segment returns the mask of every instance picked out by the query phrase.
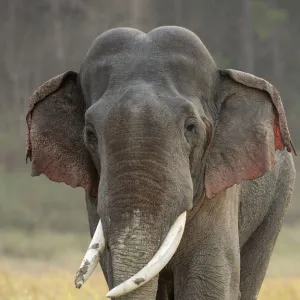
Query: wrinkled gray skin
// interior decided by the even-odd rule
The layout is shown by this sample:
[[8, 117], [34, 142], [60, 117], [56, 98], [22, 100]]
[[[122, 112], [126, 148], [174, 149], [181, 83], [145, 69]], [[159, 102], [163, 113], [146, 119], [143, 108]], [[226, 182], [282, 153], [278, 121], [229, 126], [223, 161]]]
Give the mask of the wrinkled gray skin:
[[[85, 193], [91, 234], [93, 235], [100, 216], [104, 230], [106, 245], [101, 264], [110, 289], [126, 280], [143, 268], [154, 255], [177, 217], [188, 209], [187, 224], [180, 246], [166, 268], [155, 278], [135, 291], [117, 299], [177, 299], [252, 300], [256, 298], [264, 278], [273, 248], [289, 203], [294, 182], [295, 172], [292, 157], [286, 150], [276, 151], [274, 168], [261, 177], [236, 184], [218, 192], [216, 196], [211, 199], [205, 195], [204, 176], [207, 154], [213, 142], [218, 116], [223, 108], [216, 104], [219, 99], [233, 95], [256, 96], [263, 101], [259, 110], [264, 121], [274, 117], [274, 110], [266, 93], [241, 85], [219, 72], [212, 58], [200, 40], [190, 31], [177, 27], [161, 27], [146, 34], [138, 30], [125, 28], [111, 30], [100, 35], [94, 42], [83, 61], [79, 74], [79, 82], [85, 106], [85, 144], [100, 175], [98, 200]], [[246, 106], [239, 111], [240, 118], [230, 120], [232, 126], [226, 142], [236, 148], [243, 147], [243, 142], [235, 141], [235, 136], [252, 117]], [[261, 123], [267, 133], [270, 126]], [[233, 159], [242, 160], [241, 156]]]

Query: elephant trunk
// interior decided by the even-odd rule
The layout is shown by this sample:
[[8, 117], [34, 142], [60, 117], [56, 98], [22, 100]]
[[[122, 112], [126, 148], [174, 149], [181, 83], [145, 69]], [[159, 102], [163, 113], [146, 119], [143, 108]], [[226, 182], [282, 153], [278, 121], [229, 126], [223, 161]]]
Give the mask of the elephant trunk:
[[[125, 282], [145, 267], [155, 255], [166, 237], [169, 230], [179, 215], [186, 210], [185, 203], [183, 199], [183, 191], [176, 190], [178, 175], [178, 166], [168, 159], [161, 149], [161, 145], [149, 144], [139, 141], [138, 145], [131, 145], [130, 151], [122, 150], [115, 153], [108, 159], [109, 163], [103, 165], [99, 188], [100, 210], [100, 216], [103, 222], [104, 231], [110, 253], [112, 270], [110, 282], [116, 287]], [[130, 292], [129, 296], [125, 295], [120, 299], [136, 299], [151, 299], [156, 299], [159, 269], [152, 280], [146, 283], [146, 277], [134, 278], [134, 284], [138, 287], [138, 291], [127, 290], [127, 284], [121, 286], [125, 293], [111, 293], [111, 297]], [[159, 146], [160, 152], [156, 152]]]
[[[130, 148], [128, 153], [118, 141], [119, 150], [109, 157], [102, 157], [101, 175], [99, 189], [99, 211], [105, 238], [106, 248], [110, 262], [110, 272], [106, 275], [111, 289], [107, 296], [112, 298], [123, 299], [156, 299], [158, 280], [158, 275], [174, 254], [179, 244], [185, 224], [185, 211], [189, 209], [189, 199], [192, 199], [192, 185], [186, 170], [179, 161], [167, 159], [167, 154], [161, 150], [162, 144], [146, 146], [140, 142]], [[180, 223], [176, 222], [179, 217]]]
[[[133, 228], [124, 227], [119, 233], [120, 235], [116, 241], [110, 243], [112, 271], [112, 280], [115, 287], [121, 284], [140, 271], [151, 259], [155, 254], [160, 244], [160, 240], [158, 238], [157, 240], [158, 234], [149, 234], [152, 230], [149, 224], [141, 226], [140, 221], [143, 221], [136, 212], [132, 222]], [[124, 295], [118, 298], [123, 300], [128, 299], [144, 299], [155, 300], [156, 296], [158, 281], [158, 276], [156, 276], [151, 280], [136, 290], [128, 294], [121, 292]], [[137, 287], [143, 282], [144, 278], [138, 278], [134, 281]], [[110, 296], [110, 298], [117, 297], [113, 292]]]
[[107, 297], [120, 296], [124, 295], [134, 290], [150, 281], [156, 280], [155, 283], [157, 283], [157, 276], [170, 260], [176, 251], [178, 247], [182, 237], [184, 230], [186, 219], [186, 212], [183, 212], [177, 219], [169, 231], [165, 239], [156, 253], [146, 266], [133, 276], [121, 284], [116, 287], [107, 294]]

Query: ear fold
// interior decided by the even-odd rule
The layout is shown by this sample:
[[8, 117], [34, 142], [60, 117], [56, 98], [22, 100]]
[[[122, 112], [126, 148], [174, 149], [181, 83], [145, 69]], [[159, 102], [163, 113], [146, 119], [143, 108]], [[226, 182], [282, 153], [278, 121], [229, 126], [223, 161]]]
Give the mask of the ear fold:
[[205, 184], [206, 194], [208, 198], [212, 198], [225, 189], [239, 183], [244, 180], [248, 180], [257, 178], [273, 168], [276, 149], [282, 150], [286, 148], [290, 152], [293, 147], [290, 136], [283, 106], [278, 92], [271, 84], [262, 79], [243, 72], [232, 70], [220, 70], [222, 81], [217, 105], [219, 108], [219, 114], [214, 138], [210, 149], [205, 172]]
[[84, 106], [80, 91], [77, 85], [77, 73], [70, 71], [52, 78], [41, 86], [34, 92], [29, 101], [29, 110], [26, 118], [28, 127], [27, 140], [27, 153], [26, 158], [32, 160], [32, 176], [37, 176], [43, 173], [50, 179], [56, 182], [63, 182], [73, 187], [81, 186], [92, 196], [97, 197], [98, 176], [88, 152], [85, 147], [83, 139], [84, 115]]

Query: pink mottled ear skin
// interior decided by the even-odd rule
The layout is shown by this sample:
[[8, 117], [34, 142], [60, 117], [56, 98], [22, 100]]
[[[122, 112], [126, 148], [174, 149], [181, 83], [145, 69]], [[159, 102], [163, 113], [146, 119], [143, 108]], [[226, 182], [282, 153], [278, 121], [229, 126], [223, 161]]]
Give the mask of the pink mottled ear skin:
[[244, 180], [249, 180], [257, 178], [263, 175], [274, 167], [275, 161], [275, 150], [286, 150], [290, 152], [294, 150], [287, 124], [283, 105], [279, 93], [271, 84], [264, 80], [247, 73], [233, 70], [222, 70], [223, 82], [221, 106], [219, 118], [217, 126], [208, 158], [205, 174], [205, 183], [206, 197], [213, 198], [222, 191]]
[[28, 113], [26, 118], [28, 127], [27, 138], [27, 153], [26, 158], [32, 160], [32, 176], [37, 176], [44, 173], [51, 180], [57, 182], [63, 182], [73, 187], [83, 187], [92, 197], [97, 197], [98, 176], [88, 152], [85, 147], [83, 139], [84, 115], [82, 102], [76, 86], [77, 73], [73, 72], [67, 72], [51, 79], [38, 88], [30, 98]]

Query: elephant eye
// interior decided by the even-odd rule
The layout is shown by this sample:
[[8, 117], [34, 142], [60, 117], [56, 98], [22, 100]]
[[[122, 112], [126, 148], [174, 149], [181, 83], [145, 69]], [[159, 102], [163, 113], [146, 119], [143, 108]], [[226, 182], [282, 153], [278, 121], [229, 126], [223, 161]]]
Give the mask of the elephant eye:
[[85, 129], [85, 133], [86, 143], [89, 145], [95, 145], [97, 142], [97, 137], [94, 131], [91, 127], [86, 127]]
[[195, 120], [190, 120], [186, 122], [185, 127], [185, 136], [188, 142], [191, 143], [194, 139], [195, 136], [197, 132], [197, 125]]
[[196, 133], [197, 125], [196, 126], [196, 121], [193, 119], [188, 120], [185, 124], [185, 129], [186, 133]]
[[195, 132], [196, 128], [195, 124], [190, 124], [186, 126], [186, 131], [191, 132]]

